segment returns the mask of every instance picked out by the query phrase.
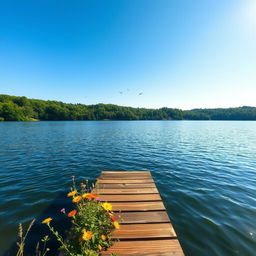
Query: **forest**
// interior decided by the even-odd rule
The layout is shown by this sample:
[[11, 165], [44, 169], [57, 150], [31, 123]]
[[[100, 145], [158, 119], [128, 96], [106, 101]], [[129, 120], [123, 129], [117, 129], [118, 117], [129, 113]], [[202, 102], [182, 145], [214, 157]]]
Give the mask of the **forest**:
[[256, 120], [256, 107], [252, 107], [246, 106], [234, 108], [197, 109], [187, 110], [183, 110], [175, 108], [169, 108], [165, 107], [158, 109], [137, 108], [121, 106], [110, 104], [101, 104], [90, 105], [65, 103], [57, 101], [49, 101], [34, 99], [30, 99], [26, 97], [13, 96], [0, 94], [0, 121], [50, 121], [73, 120]]

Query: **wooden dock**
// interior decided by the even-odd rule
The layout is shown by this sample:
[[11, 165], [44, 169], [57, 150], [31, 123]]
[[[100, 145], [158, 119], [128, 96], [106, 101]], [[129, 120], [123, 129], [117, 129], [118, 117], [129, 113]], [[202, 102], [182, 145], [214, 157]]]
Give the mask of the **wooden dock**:
[[111, 203], [116, 216], [120, 224], [120, 229], [114, 231], [113, 237], [119, 239], [113, 246], [101, 254], [103, 255], [111, 255], [111, 253], [115, 253], [120, 256], [132, 255], [145, 256], [165, 256], [173, 255], [180, 256], [184, 255], [181, 247], [160, 196], [150, 172], [144, 171], [135, 171], [128, 172], [112, 171], [103, 171], [98, 179], [98, 193], [103, 201], [105, 200]]

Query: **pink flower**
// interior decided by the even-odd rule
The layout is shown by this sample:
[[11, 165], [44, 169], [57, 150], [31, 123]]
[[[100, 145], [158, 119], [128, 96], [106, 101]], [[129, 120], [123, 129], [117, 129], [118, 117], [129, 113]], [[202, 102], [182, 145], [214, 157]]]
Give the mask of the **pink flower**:
[[96, 198], [96, 201], [101, 201], [101, 199], [100, 198]]
[[74, 179], [76, 177], [73, 175], [72, 174], [71, 179]]
[[63, 208], [59, 211], [65, 214], [65, 208]]

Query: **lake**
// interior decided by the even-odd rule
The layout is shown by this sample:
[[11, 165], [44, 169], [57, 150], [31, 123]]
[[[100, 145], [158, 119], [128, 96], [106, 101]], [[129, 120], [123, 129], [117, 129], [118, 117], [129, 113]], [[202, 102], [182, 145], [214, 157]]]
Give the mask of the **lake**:
[[[0, 192], [1, 196], [0, 213], [0, 255], [15, 255], [11, 251], [15, 246], [18, 223], [27, 223], [35, 217], [38, 221], [33, 230], [28, 243], [28, 251], [33, 247], [33, 243], [43, 235], [46, 229], [39, 221], [50, 216], [54, 219], [53, 223], [63, 229], [68, 225], [59, 210], [64, 207], [71, 207], [66, 195], [71, 184], [70, 176], [75, 175], [78, 182], [96, 178], [102, 170], [147, 170], [151, 171], [177, 234], [186, 255], [191, 256], [230, 256], [235, 255], [252, 256], [256, 255], [256, 122], [244, 121], [128, 121], [69, 121], [65, 122], [0, 122]], [[51, 254], [56, 254], [55, 250], [51, 248]]]

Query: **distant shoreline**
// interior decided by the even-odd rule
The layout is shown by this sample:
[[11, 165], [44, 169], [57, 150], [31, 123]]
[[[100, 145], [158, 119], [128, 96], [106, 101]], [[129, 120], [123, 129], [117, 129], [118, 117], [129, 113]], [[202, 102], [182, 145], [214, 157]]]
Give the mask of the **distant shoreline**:
[[164, 120], [168, 121], [173, 120], [192, 120], [233, 121], [256, 121], [256, 107], [245, 106], [241, 107], [233, 108], [197, 109], [187, 110], [183, 110], [175, 108], [169, 108], [165, 107], [157, 109], [137, 108], [120, 106], [112, 104], [102, 104], [90, 105], [65, 103], [56, 101], [49, 101], [34, 99], [29, 99], [25, 97], [12, 96], [8, 95], [0, 94], [0, 121], [83, 121], [117, 121], [124, 120], [128, 121], [137, 120]]

